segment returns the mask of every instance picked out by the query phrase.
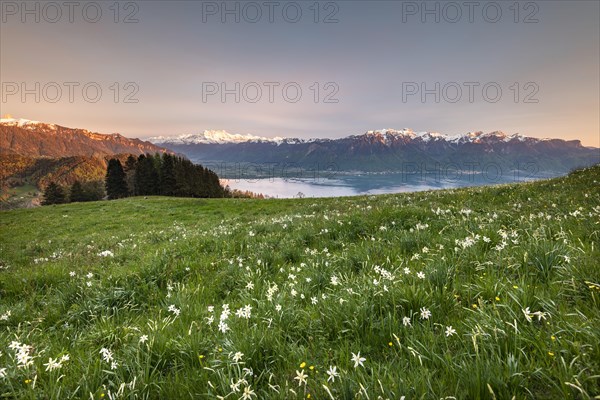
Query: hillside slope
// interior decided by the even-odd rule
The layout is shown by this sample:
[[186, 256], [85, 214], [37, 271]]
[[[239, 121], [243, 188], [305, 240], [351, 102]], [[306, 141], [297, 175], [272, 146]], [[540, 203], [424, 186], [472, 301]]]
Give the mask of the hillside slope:
[[600, 268], [600, 165], [563, 178], [513, 185], [354, 198], [273, 200], [139, 198], [0, 212], [0, 393], [9, 398], [109, 398], [119, 392], [126, 398], [172, 399], [191, 398], [302, 399], [369, 399], [458, 398], [579, 399], [600, 395]]
[[[126, 154], [98, 156], [73, 156], [52, 158], [48, 157], [31, 157], [12, 154], [0, 154], [0, 196], [0, 209], [10, 209], [14, 208], [38, 206], [41, 200], [41, 191], [51, 182], [68, 187], [76, 181], [85, 182], [98, 182], [102, 185], [105, 178], [107, 163], [110, 158], [118, 158], [124, 163], [128, 155]], [[18, 195], [22, 192], [25, 187], [31, 192], [22, 201]]]
[[129, 139], [117, 133], [113, 134], [101, 134], [82, 129], [69, 128], [58, 125], [20, 119], [0, 119], [0, 154], [14, 154], [31, 157], [51, 157], [56, 158], [72, 156], [99, 156], [128, 153], [136, 155], [148, 153], [162, 153], [168, 150], [150, 143], [136, 139]]
[[103, 180], [106, 173], [107, 159], [114, 157], [124, 159], [128, 156], [124, 155], [97, 157], [74, 156], [55, 158], [38, 158], [15, 155], [0, 155], [0, 161], [5, 168], [0, 173], [0, 178], [4, 181], [25, 179], [30, 183], [43, 188], [51, 181], [64, 185], [70, 185], [76, 180], [84, 181], [91, 180]]
[[[51, 180], [62, 185], [69, 185], [77, 180], [81, 182], [103, 181], [106, 173], [107, 160], [112, 157], [118, 157], [124, 162], [128, 154], [136, 155], [162, 153], [172, 151], [138, 139], [130, 139], [118, 134], [105, 135], [82, 129], [67, 128], [59, 125], [23, 119], [3, 118], [0, 122], [0, 202], [0, 209], [6, 209], [39, 205], [41, 192]], [[20, 196], [26, 187], [28, 196]]]

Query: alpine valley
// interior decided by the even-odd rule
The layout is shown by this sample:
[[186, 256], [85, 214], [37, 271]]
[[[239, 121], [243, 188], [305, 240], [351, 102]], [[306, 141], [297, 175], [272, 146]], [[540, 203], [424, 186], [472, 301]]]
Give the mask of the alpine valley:
[[[104, 134], [42, 122], [7, 117], [0, 120], [1, 201], [10, 208], [37, 205], [40, 191], [51, 181], [70, 186], [75, 180], [103, 182], [108, 158], [118, 157], [124, 162], [128, 155], [151, 154], [168, 152], [182, 155], [213, 170], [221, 177], [229, 180], [226, 184], [245, 178], [270, 178], [269, 187], [251, 185], [233, 188], [289, 198], [305, 188], [290, 187], [289, 178], [320, 180], [321, 191], [325, 196], [361, 193], [391, 192], [421, 189], [478, 185], [560, 176], [578, 167], [589, 166], [600, 162], [600, 149], [583, 146], [579, 140], [539, 139], [515, 134], [509, 135], [498, 131], [489, 133], [477, 132], [451, 136], [432, 132], [415, 132], [409, 129], [381, 129], [336, 139], [305, 139], [232, 134], [225, 131], [207, 131], [197, 134], [152, 137], [146, 141], [128, 138], [118, 133]], [[280, 179], [286, 187], [287, 194], [276, 193], [274, 179]], [[336, 182], [356, 190], [336, 191], [332, 189]]]
[[579, 140], [539, 139], [516, 134], [508, 135], [499, 131], [489, 133], [477, 132], [451, 136], [433, 132], [415, 132], [410, 129], [382, 129], [337, 139], [268, 138], [250, 135], [231, 134], [225, 131], [206, 131], [202, 133], [169, 137], [162, 136], [150, 138], [150, 142], [185, 155], [195, 162], [207, 163], [217, 167], [224, 176], [240, 173], [239, 165], [254, 164], [254, 168], [244, 168], [246, 174], [267, 173], [271, 176], [284, 176], [291, 171], [333, 171], [343, 175], [373, 173], [405, 173], [455, 174], [460, 171], [479, 173], [485, 171], [503, 176], [514, 176], [514, 172], [520, 170], [531, 178], [562, 175], [575, 168], [594, 164], [600, 162], [600, 149], [583, 146]]

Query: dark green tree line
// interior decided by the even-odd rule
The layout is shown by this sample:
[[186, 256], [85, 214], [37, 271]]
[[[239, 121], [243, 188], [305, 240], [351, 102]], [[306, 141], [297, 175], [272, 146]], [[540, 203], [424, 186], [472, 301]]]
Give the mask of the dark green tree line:
[[[110, 160], [107, 170], [107, 192], [110, 198], [125, 197], [120, 195], [126, 189], [127, 195], [142, 196], [155, 195], [208, 198], [228, 197], [229, 192], [223, 188], [217, 175], [212, 171], [200, 165], [197, 165], [182, 157], [165, 153], [152, 155], [148, 154], [140, 155], [137, 159], [131, 155], [127, 160], [122, 175], [118, 168], [121, 164], [116, 160]], [[116, 197], [111, 197], [112, 190], [108, 186], [121, 188], [114, 192]], [[109, 177], [111, 182], [109, 186]]]

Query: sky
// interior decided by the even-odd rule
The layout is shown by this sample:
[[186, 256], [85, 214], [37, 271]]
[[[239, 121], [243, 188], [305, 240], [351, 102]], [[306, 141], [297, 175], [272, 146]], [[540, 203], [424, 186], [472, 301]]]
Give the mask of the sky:
[[62, 2], [1, 2], [0, 45], [0, 114], [140, 138], [196, 133], [209, 129], [271, 137], [332, 138], [364, 133], [368, 130], [388, 128], [438, 132], [451, 135], [477, 131], [501, 131], [543, 138], [581, 139], [585, 146], [600, 146], [600, 1], [455, 2], [371, 1], [259, 1], [255, 2], [187, 1], [80, 2], [71, 7]]

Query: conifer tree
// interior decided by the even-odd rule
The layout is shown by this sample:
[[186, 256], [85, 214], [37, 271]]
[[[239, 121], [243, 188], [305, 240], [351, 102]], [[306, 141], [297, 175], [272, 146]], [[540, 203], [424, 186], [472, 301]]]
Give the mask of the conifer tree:
[[127, 197], [128, 193], [128, 189], [125, 180], [125, 173], [122, 166], [121, 162], [117, 159], [111, 159], [108, 164], [106, 178], [106, 192], [109, 199], [116, 199], [120, 198]]
[[62, 204], [66, 202], [66, 197], [64, 192], [61, 186], [57, 185], [55, 182], [51, 182], [46, 188], [44, 192], [43, 197], [42, 205]]
[[160, 170], [160, 194], [168, 196], [175, 196], [177, 188], [177, 183], [175, 177], [175, 169], [174, 156], [167, 153], [163, 153], [162, 160]]
[[125, 164], [124, 169], [126, 176], [125, 180], [127, 184], [129, 195], [135, 196], [136, 194], [135, 176], [137, 163], [137, 159], [134, 155], [129, 155], [127, 159]]
[[83, 190], [86, 197], [86, 201], [99, 201], [103, 199], [106, 195], [105, 188], [105, 182], [98, 180], [96, 181], [87, 181], [82, 183]]
[[70, 190], [70, 194], [69, 198], [70, 202], [82, 202], [89, 201], [88, 197], [83, 188], [83, 187], [79, 181], [75, 181], [71, 186]]
[[159, 194], [159, 176], [156, 168], [154, 156], [148, 155], [140, 155], [136, 166], [135, 179], [136, 195], [155, 195]]

